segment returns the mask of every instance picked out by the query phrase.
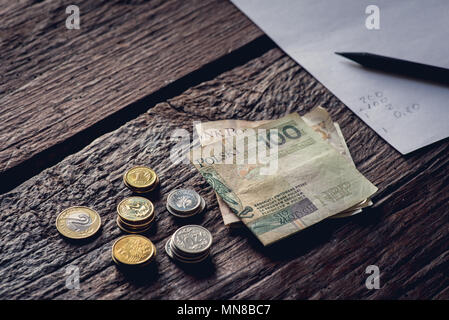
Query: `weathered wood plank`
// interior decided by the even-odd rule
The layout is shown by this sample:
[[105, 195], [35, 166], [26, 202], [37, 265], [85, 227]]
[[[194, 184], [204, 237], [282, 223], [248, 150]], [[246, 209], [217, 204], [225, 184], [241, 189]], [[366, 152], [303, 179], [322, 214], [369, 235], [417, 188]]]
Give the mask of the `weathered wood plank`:
[[59, 143], [139, 99], [150, 94], [208, 63], [244, 45], [263, 34], [229, 2], [216, 0], [158, 1], [77, 1], [81, 15], [81, 30], [69, 30], [65, 28], [66, 7], [73, 3], [69, 1], [34, 2], [25, 1], [5, 6], [0, 11], [2, 25], [0, 47], [0, 138], [0, 173], [16, 166], [37, 153]]
[[[122, 298], [286, 298], [448, 298], [449, 281], [444, 275], [448, 267], [449, 213], [445, 207], [449, 199], [448, 157], [449, 143], [445, 141], [405, 157], [397, 153], [301, 68], [275, 48], [259, 58], [188, 90], [179, 96], [157, 106], [115, 131], [101, 137], [81, 151], [68, 157], [0, 198], [1, 222], [0, 263], [2, 270], [0, 293], [1, 298], [97, 298], [101, 299]], [[169, 159], [169, 150], [176, 144], [169, 139], [174, 128], [192, 129], [192, 120], [221, 119], [232, 117], [252, 120], [277, 117], [295, 111], [303, 112], [317, 105], [324, 105], [341, 125], [353, 156], [360, 170], [380, 188], [374, 208], [354, 218], [342, 220], [328, 220], [305, 230], [296, 236], [269, 248], [263, 248], [247, 230], [228, 230], [222, 224], [212, 190], [191, 165], [173, 165]], [[160, 194], [154, 196], [157, 215], [157, 228], [148, 235], [158, 248], [157, 267], [139, 277], [129, 277], [117, 271], [110, 258], [111, 245], [120, 233], [114, 222], [115, 205], [129, 193], [122, 184], [121, 176], [127, 167], [138, 163], [145, 163], [154, 167], [161, 177], [162, 185]], [[193, 269], [186, 269], [172, 263], [163, 251], [164, 243], [180, 223], [173, 219], [164, 208], [165, 197], [171, 189], [180, 186], [192, 186], [204, 196], [209, 206], [206, 214], [195, 221], [210, 229], [214, 236], [213, 263]], [[53, 223], [57, 213], [69, 205], [88, 205], [98, 210], [103, 218], [103, 231], [97, 239], [83, 246], [67, 243], [57, 233]], [[365, 286], [365, 268], [372, 263], [381, 269], [381, 290], [368, 290]], [[80, 267], [81, 290], [66, 290], [64, 273], [67, 264]]]

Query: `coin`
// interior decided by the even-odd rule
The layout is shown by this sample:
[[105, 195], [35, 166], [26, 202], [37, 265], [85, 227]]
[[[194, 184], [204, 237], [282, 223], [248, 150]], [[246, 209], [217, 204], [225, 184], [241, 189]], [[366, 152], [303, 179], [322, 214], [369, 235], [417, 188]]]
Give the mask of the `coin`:
[[197, 263], [202, 261], [209, 257], [210, 253], [209, 251], [208, 251], [203, 254], [193, 257], [186, 257], [177, 253], [177, 252], [173, 250], [173, 247], [171, 243], [171, 250], [173, 255], [176, 260], [186, 263]]
[[165, 250], [167, 254], [170, 258], [183, 263], [198, 263], [203, 261], [207, 258], [208, 258], [210, 254], [210, 250], [208, 249], [198, 254], [191, 254], [187, 255], [184, 253], [179, 251], [173, 243], [173, 236], [166, 242], [165, 246]]
[[210, 256], [208, 255], [210, 254], [205, 254], [207, 255], [202, 256], [197, 259], [185, 259], [175, 255], [177, 261], [179, 261], [183, 263], [193, 264], [194, 263], [199, 263], [203, 261]]
[[137, 226], [131, 226], [124, 223], [120, 218], [121, 217], [117, 217], [116, 222], [118, 226], [122, 231], [133, 234], [144, 233], [150, 229], [151, 227], [151, 221], [146, 225], [135, 227]]
[[120, 223], [121, 224], [125, 227], [133, 229], [140, 229], [144, 228], [149, 227], [154, 220], [154, 215], [153, 215], [150, 220], [148, 220], [141, 224], [131, 224], [125, 221], [118, 216], [117, 219]]
[[146, 225], [146, 223], [154, 218], [154, 207], [151, 201], [145, 198], [141, 197], [134, 196], [125, 199], [121, 201], [117, 207], [117, 211], [119, 216], [123, 221], [124, 223], [132, 225]]
[[126, 186], [132, 191], [136, 193], [147, 193], [151, 192], [156, 189], [156, 188], [159, 184], [159, 177], [156, 177], [156, 178], [155, 182], [150, 186], [152, 187], [146, 188], [137, 188], [133, 186], [128, 184], [129, 183], [124, 182], [125, 186]]
[[173, 259], [174, 258], [173, 254], [171, 250], [171, 238], [168, 238], [170, 239], [166, 242], [165, 246], [165, 250], [169, 257]]
[[97, 212], [87, 207], [79, 206], [74, 206], [76, 207], [71, 207], [64, 210], [57, 216], [56, 223], [57, 230], [64, 236], [71, 239], [83, 239], [88, 238], [94, 235], [99, 229], [101, 225], [101, 218]]
[[171, 191], [167, 198], [167, 202], [172, 210], [178, 213], [189, 213], [199, 208], [201, 201], [200, 195], [193, 190], [189, 189], [178, 189]]
[[173, 238], [173, 243], [172, 245], [182, 252], [188, 254], [200, 254], [208, 250], [212, 243], [212, 236], [210, 232], [205, 228], [198, 225], [187, 225], [180, 228], [174, 233]]
[[137, 166], [128, 170], [124, 175], [123, 179], [125, 185], [133, 191], [142, 193], [147, 192], [154, 190], [157, 185], [159, 180], [155, 172], [151, 168], [143, 166]]
[[148, 261], [141, 264], [136, 265], [132, 265], [124, 264], [120, 262], [114, 257], [114, 253], [112, 251], [112, 259], [114, 263], [118, 266], [122, 268], [127, 268], [131, 269], [136, 268], [143, 268], [147, 266], [153, 262], [151, 261], [154, 261], [156, 253], [156, 248], [153, 243], [153, 248], [155, 251], [155, 252], [151, 258]]
[[139, 235], [127, 235], [120, 238], [113, 244], [112, 251], [112, 256], [114, 261], [124, 265], [130, 266], [134, 266], [143, 265], [147, 263], [155, 256], [156, 252], [156, 248], [152, 242], [147, 238], [143, 236]]
[[167, 210], [173, 215], [179, 217], [190, 217], [199, 213], [203, 211], [206, 205], [204, 200], [198, 193], [191, 189], [176, 189], [171, 191], [167, 198]]

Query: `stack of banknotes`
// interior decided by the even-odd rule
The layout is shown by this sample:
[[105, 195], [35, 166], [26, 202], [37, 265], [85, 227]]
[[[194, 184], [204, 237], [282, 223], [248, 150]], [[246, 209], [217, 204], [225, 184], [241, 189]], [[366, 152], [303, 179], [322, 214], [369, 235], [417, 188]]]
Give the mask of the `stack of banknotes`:
[[363, 208], [372, 205], [371, 197], [378, 189], [356, 169], [338, 123], [334, 123], [324, 108], [318, 107], [301, 117], [296, 112], [279, 119], [258, 121], [226, 120], [198, 123], [195, 128], [198, 135], [199, 145], [191, 149], [188, 156], [190, 160], [216, 192], [219, 206], [225, 225], [232, 226], [245, 224], [264, 245], [268, 245], [298, 232], [324, 219], [345, 217], [361, 213]]

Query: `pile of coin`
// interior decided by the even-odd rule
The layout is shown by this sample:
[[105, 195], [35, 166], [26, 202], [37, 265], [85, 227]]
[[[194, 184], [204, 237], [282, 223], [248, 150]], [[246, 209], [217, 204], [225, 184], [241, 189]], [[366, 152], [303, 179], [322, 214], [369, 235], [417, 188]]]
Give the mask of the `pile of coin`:
[[97, 233], [100, 228], [101, 224], [101, 218], [97, 212], [87, 207], [79, 206], [74, 206], [76, 207], [71, 207], [64, 210], [57, 216], [56, 223], [56, 227], [59, 232], [65, 237], [71, 239], [86, 239], [91, 237]]
[[132, 191], [138, 193], [147, 193], [152, 191], [158, 186], [159, 182], [159, 178], [155, 172], [155, 171], [148, 167], [144, 166], [136, 166], [126, 171], [123, 177], [124, 184]]
[[[153, 203], [146, 198], [139, 196], [131, 196], [121, 201], [117, 207], [117, 224], [121, 230], [132, 234], [123, 236], [112, 245], [112, 260], [119, 266], [135, 270], [134, 267], [145, 267], [155, 260], [156, 252], [156, 247], [149, 239], [136, 233], [142, 233], [150, 229], [155, 216]], [[171, 258], [184, 263], [198, 263], [209, 257], [212, 240], [212, 235], [207, 229], [198, 225], [186, 225], [178, 229], [166, 243], [165, 250]], [[71, 239], [85, 239], [91, 237], [99, 231], [101, 224], [101, 218], [97, 212], [89, 208], [80, 206], [66, 209], [59, 214], [56, 220], [56, 226], [59, 232], [64, 236]], [[205, 201], [198, 193], [191, 189], [177, 189], [170, 192], [167, 198], [167, 210], [175, 216], [184, 218], [193, 216], [205, 210], [206, 205]], [[134, 192], [145, 193], [153, 191], [159, 185], [159, 178], [153, 170], [144, 166], [138, 166], [130, 169], [125, 173], [123, 179], [126, 186]]]
[[191, 189], [175, 189], [168, 194], [166, 207], [168, 211], [174, 216], [184, 218], [193, 216], [203, 211], [206, 205], [205, 201], [198, 193]]
[[127, 235], [120, 238], [113, 244], [112, 249], [112, 260], [120, 267], [144, 267], [149, 265], [155, 259], [156, 253], [156, 248], [154, 244], [147, 238], [143, 236], [139, 235]]
[[126, 198], [121, 201], [117, 207], [117, 211], [118, 215], [116, 220], [117, 224], [121, 230], [130, 233], [141, 233], [145, 232], [149, 230], [155, 217], [154, 211], [154, 207], [151, 201], [143, 197], [135, 196]]
[[171, 258], [184, 263], [197, 263], [206, 259], [209, 255], [212, 242], [212, 236], [210, 232], [202, 226], [196, 225], [186, 225], [178, 229], [167, 242], [165, 246], [165, 249], [170, 258]]

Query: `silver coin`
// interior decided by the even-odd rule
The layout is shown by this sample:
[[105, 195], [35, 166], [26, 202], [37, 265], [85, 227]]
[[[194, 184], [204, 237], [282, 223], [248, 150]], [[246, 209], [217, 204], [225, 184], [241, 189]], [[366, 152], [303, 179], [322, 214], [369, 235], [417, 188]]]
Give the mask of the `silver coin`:
[[188, 254], [199, 255], [209, 250], [212, 243], [212, 234], [205, 228], [201, 226], [197, 225], [187, 225], [180, 228], [174, 233], [172, 241], [172, 247], [176, 248], [178, 252], [179, 251]]
[[80, 211], [81, 212], [76, 212], [72, 213], [67, 216], [66, 221], [67, 228], [74, 232], [80, 233], [84, 232], [90, 228], [94, 221], [92, 219], [88, 213]]
[[183, 256], [177, 254], [172, 246], [172, 238], [171, 238], [166, 242], [165, 246], [165, 250], [167, 254], [171, 259], [184, 263], [198, 263], [203, 261], [207, 258], [209, 257], [209, 250], [203, 254], [195, 257], [193, 258], [187, 258]]
[[173, 258], [178, 261], [184, 263], [198, 263], [203, 261], [210, 256], [208, 255], [210, 254], [205, 254], [207, 255], [203, 255], [195, 259], [187, 259], [174, 255], [174, 257]]
[[180, 214], [190, 214], [198, 210], [201, 204], [201, 198], [198, 193], [191, 189], [178, 189], [171, 191], [167, 198], [167, 206], [174, 212]]
[[182, 254], [180, 254], [176, 251], [174, 249], [172, 245], [170, 248], [173, 255], [177, 260], [180, 260], [184, 262], [192, 262], [201, 261], [205, 259], [206, 257], [210, 255], [210, 251], [208, 250], [202, 254], [201, 255], [191, 256], [186, 256]]
[[165, 246], [165, 250], [168, 256], [173, 259], [174, 257], [171, 247], [171, 242], [172, 238], [171, 238], [166, 242]]
[[196, 260], [210, 253], [210, 249], [207, 249], [203, 251], [195, 253], [191, 253], [183, 251], [176, 247], [176, 245], [174, 245], [174, 241], [172, 240], [170, 246], [171, 244], [171, 252], [176, 256], [186, 260]]
[[200, 205], [196, 210], [189, 213], [185, 213], [181, 214], [174, 211], [172, 209], [169, 205], [168, 202], [166, 207], [169, 212], [173, 215], [177, 217], [184, 218], [192, 217], [193, 216], [200, 213], [205, 210], [206, 205], [205, 200], [201, 197]]

